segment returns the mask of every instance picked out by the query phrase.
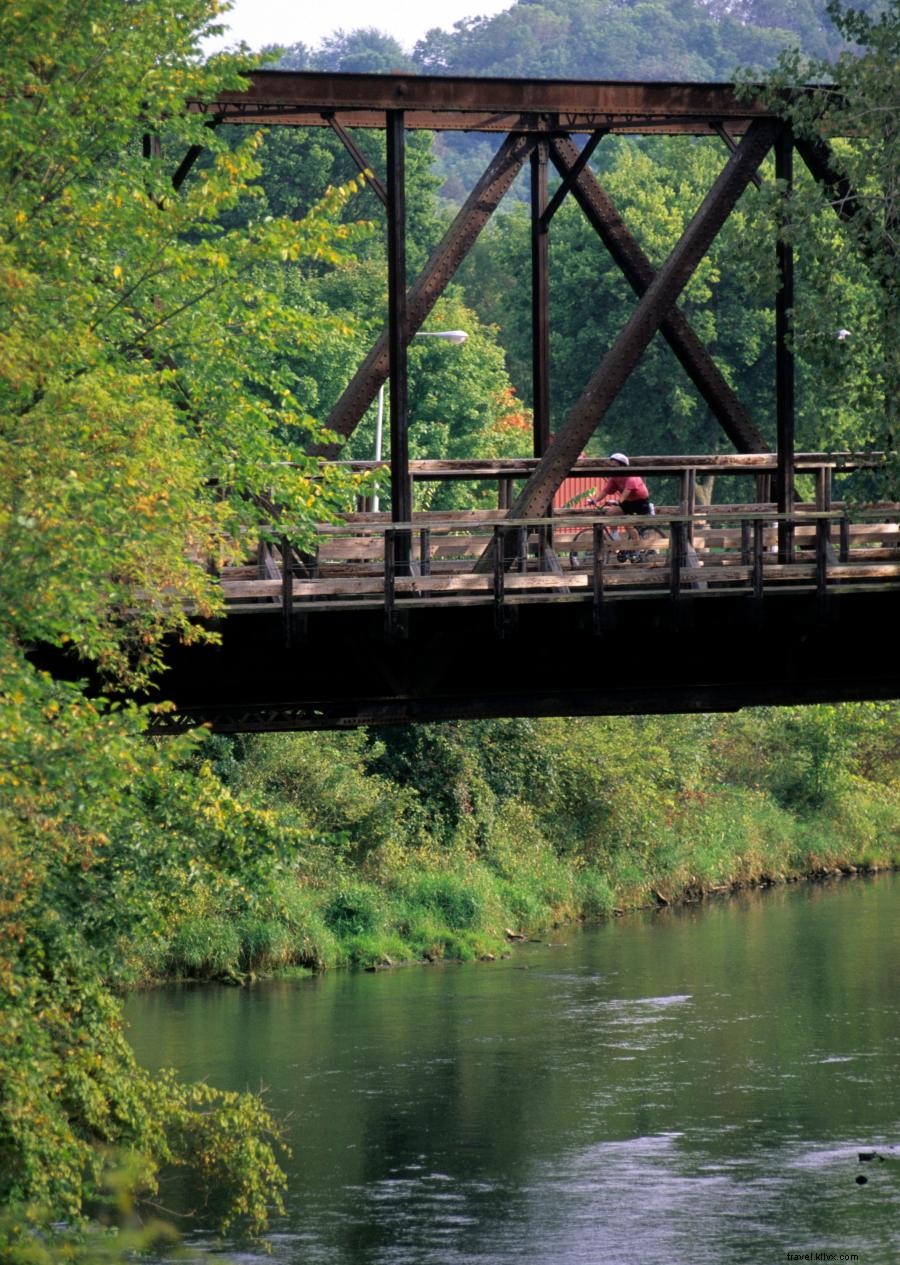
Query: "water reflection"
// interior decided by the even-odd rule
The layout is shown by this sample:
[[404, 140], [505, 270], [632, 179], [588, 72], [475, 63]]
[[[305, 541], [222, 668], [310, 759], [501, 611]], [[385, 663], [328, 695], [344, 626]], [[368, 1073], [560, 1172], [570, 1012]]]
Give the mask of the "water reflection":
[[570, 936], [566, 947], [526, 946], [511, 961], [270, 983], [248, 990], [167, 990], [133, 998], [127, 1008], [141, 1061], [232, 1088], [267, 1086], [271, 1105], [289, 1121], [294, 1159], [288, 1216], [272, 1238], [275, 1261], [393, 1265], [468, 1262], [772, 1262], [792, 1251], [857, 1252], [866, 1265], [893, 1265], [899, 1255], [900, 1165], [884, 1165], [865, 1186], [856, 1186], [859, 1148], [887, 1148], [900, 1136], [896, 878], [743, 895], [738, 901], [638, 917]]

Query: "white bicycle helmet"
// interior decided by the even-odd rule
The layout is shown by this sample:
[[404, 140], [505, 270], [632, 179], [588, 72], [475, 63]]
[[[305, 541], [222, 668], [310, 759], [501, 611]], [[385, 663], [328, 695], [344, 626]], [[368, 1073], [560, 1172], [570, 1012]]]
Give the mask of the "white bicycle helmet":
[[629, 458], [624, 453], [618, 452], [614, 452], [609, 455], [609, 460], [625, 466], [629, 466]]

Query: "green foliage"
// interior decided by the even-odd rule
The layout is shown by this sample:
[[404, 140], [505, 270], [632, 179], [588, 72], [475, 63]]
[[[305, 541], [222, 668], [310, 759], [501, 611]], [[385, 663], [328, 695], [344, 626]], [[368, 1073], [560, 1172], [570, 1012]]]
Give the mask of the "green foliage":
[[324, 909], [324, 920], [327, 927], [341, 936], [354, 936], [373, 931], [377, 926], [381, 918], [381, 913], [376, 895], [371, 888], [360, 884], [348, 884], [338, 888]]
[[[241, 556], [240, 532], [260, 520], [253, 498], [265, 489], [288, 508], [286, 523], [300, 541], [308, 537], [312, 522], [346, 505], [347, 483], [310, 482], [316, 467], [302, 453], [316, 429], [282, 349], [322, 339], [306, 313], [280, 302], [281, 276], [310, 266], [327, 271], [354, 242], [356, 229], [335, 222], [347, 194], [335, 191], [298, 221], [265, 217], [228, 232], [218, 217], [252, 196], [261, 136], [253, 134], [232, 151], [178, 103], [239, 86], [236, 63], [219, 59], [204, 67], [195, 59], [197, 30], [217, 9], [212, 0], [195, 0], [185, 8], [160, 0], [126, 12], [112, 0], [90, 7], [30, 0], [0, 18], [5, 55], [0, 80], [0, 170], [6, 192], [0, 210], [0, 540], [2, 635], [71, 647], [117, 679], [145, 680], [158, 663], [160, 642], [169, 633], [191, 635], [185, 603], [209, 614], [216, 602], [205, 560]], [[213, 150], [213, 161], [176, 196], [169, 180], [187, 145], [201, 143]], [[142, 129], [164, 137], [162, 157], [142, 159], [139, 140]]]
[[705, 3], [701, 0], [619, 0], [615, 3], [598, 0], [523, 0], [496, 16], [468, 18], [456, 23], [452, 33], [433, 29], [417, 45], [413, 56], [422, 72], [522, 77], [688, 81], [727, 80], [735, 64], [749, 61], [759, 66], [771, 64], [780, 49], [800, 37], [810, 53], [821, 56], [841, 45], [822, 4], [806, 2], [790, 5]]
[[[258, 901], [252, 923], [268, 929], [252, 944], [246, 919], [235, 924], [242, 942], [217, 970], [273, 970], [282, 964], [379, 966], [412, 958], [465, 960], [500, 950], [509, 928], [531, 934], [560, 921], [608, 916], [615, 908], [646, 904], [659, 889], [669, 896], [846, 866], [882, 866], [900, 863], [900, 800], [897, 795], [898, 711], [892, 703], [756, 710], [731, 716], [617, 718], [613, 720], [484, 721], [389, 729], [378, 735], [282, 735], [240, 740], [241, 759], [231, 763], [233, 787], [240, 795], [263, 793], [283, 828], [305, 842]], [[198, 944], [215, 943], [223, 906], [219, 885], [195, 896], [183, 916]], [[355, 810], [372, 782], [391, 826], [389, 843], [369, 850], [360, 838], [369, 820]], [[315, 789], [320, 758], [338, 790], [334, 803]], [[170, 928], [169, 970], [194, 968], [178, 957], [178, 919]], [[260, 772], [280, 765], [291, 771], [282, 782]], [[308, 801], [298, 771], [312, 769]]]
[[[125, 973], [124, 943], [158, 941], [173, 909], [190, 907], [212, 887], [249, 912], [264, 893], [284, 840], [271, 815], [242, 808], [204, 767], [192, 773], [183, 768], [192, 740], [154, 748], [142, 736], [147, 720], [136, 707], [112, 709], [86, 699], [79, 689], [36, 674], [8, 650], [2, 653], [0, 816], [0, 1204], [29, 1208], [23, 1233], [45, 1214], [79, 1223], [86, 1205], [100, 1196], [109, 1166], [126, 1159], [140, 1200], [154, 1196], [162, 1166], [184, 1166], [221, 1193], [223, 1219], [258, 1232], [264, 1224], [267, 1200], [278, 1206], [279, 1178], [270, 1139], [272, 1124], [258, 1100], [218, 1094], [208, 1086], [179, 1086], [171, 1076], [153, 1079], [136, 1066], [122, 1029], [118, 1005], [105, 986]], [[235, 947], [226, 939], [216, 947], [220, 965]]]
[[[782, 201], [778, 216], [784, 236], [811, 260], [813, 315], [799, 307], [794, 316], [795, 345], [808, 351], [819, 390], [841, 400], [828, 424], [827, 440], [890, 452], [896, 448], [900, 370], [900, 329], [897, 298], [900, 275], [896, 226], [900, 199], [900, 139], [895, 98], [897, 62], [900, 55], [900, 2], [888, 0], [870, 12], [831, 1], [827, 11], [841, 34], [855, 46], [831, 61], [813, 60], [797, 47], [783, 54], [768, 79], [770, 98], [800, 137], [815, 144], [824, 136], [833, 146], [833, 167], [855, 195], [842, 239], [853, 247], [849, 259], [840, 257], [841, 247], [829, 246], [820, 226], [825, 220], [834, 233], [832, 214], [837, 191], [801, 182], [789, 199], [784, 190], [774, 189], [771, 196]], [[897, 460], [880, 487], [880, 495], [897, 495]], [[848, 328], [847, 345], [835, 347], [834, 330]], [[859, 285], [860, 277], [868, 280], [868, 287]]]
[[[70, 676], [92, 676], [120, 695], [152, 687], [166, 638], [206, 636], [195, 620], [218, 609], [207, 563], [244, 557], [243, 532], [257, 530], [263, 491], [287, 507], [283, 527], [301, 543], [314, 522], [346, 506], [357, 482], [318, 474], [303, 449], [320, 434], [298, 380], [293, 354], [324, 341], [331, 323], [293, 303], [297, 275], [324, 276], [368, 231], [342, 217], [350, 190], [334, 190], [297, 218], [237, 213], [254, 202], [261, 136], [252, 132], [233, 149], [183, 105], [240, 86], [237, 59], [199, 60], [198, 39], [221, 9], [216, 0], [74, 3], [25, 0], [0, 12], [0, 174], [0, 936], [0, 1203], [17, 1211], [3, 1226], [7, 1249], [23, 1260], [54, 1239], [45, 1222], [81, 1228], [113, 1171], [124, 1171], [130, 1199], [153, 1198], [162, 1168], [183, 1167], [218, 1193], [222, 1221], [259, 1234], [282, 1189], [268, 1116], [259, 1101], [149, 1076], [134, 1064], [110, 989], [133, 976], [140, 951], [162, 964], [165, 926], [180, 915], [181, 950], [205, 972], [264, 951], [284, 954], [280, 930], [259, 916], [257, 905], [276, 889], [280, 851], [297, 841], [270, 814], [248, 811], [225, 791], [190, 739], [157, 749], [146, 738], [151, 709], [89, 696], [83, 686], [35, 670], [36, 658]], [[191, 145], [205, 145], [210, 159], [176, 193], [171, 175]], [[215, 890], [215, 937], [186, 919]], [[141, 134], [160, 138], [144, 159]]]
[[413, 902], [438, 915], [443, 924], [456, 929], [468, 929], [478, 925], [481, 911], [478, 891], [463, 876], [451, 873], [430, 873], [418, 878], [407, 893]]

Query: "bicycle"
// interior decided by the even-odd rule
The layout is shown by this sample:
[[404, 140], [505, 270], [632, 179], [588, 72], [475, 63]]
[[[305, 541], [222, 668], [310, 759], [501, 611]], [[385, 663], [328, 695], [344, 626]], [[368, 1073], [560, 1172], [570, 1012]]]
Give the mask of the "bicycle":
[[[613, 562], [639, 564], [657, 555], [657, 548], [623, 548], [619, 532], [635, 531], [641, 540], [648, 535], [655, 540], [662, 535], [657, 527], [644, 524], [631, 520], [626, 529], [620, 518], [614, 521], [601, 523], [601, 538], [603, 545], [602, 564], [607, 565]], [[573, 536], [569, 553], [570, 568], [574, 570], [591, 565], [594, 551], [594, 529], [592, 525]]]

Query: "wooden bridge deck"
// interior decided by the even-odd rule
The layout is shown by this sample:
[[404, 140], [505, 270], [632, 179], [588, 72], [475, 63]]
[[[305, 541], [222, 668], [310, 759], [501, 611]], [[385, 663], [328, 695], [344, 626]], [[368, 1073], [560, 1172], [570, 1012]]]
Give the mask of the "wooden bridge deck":
[[[900, 504], [853, 506], [821, 497], [784, 515], [766, 501], [710, 506], [661, 505], [655, 518], [612, 518], [593, 511], [563, 511], [548, 518], [511, 521], [501, 509], [416, 514], [405, 524], [371, 512], [350, 513], [340, 525], [322, 525], [315, 554], [261, 546], [255, 560], [221, 574], [227, 614], [219, 648], [173, 648], [164, 689], [178, 709], [159, 726], [172, 729], [204, 721], [221, 730], [331, 727], [465, 716], [534, 715], [726, 709], [757, 703], [900, 697], [900, 667], [893, 643], [900, 605]], [[645, 533], [638, 542], [610, 536], [628, 527]]]

